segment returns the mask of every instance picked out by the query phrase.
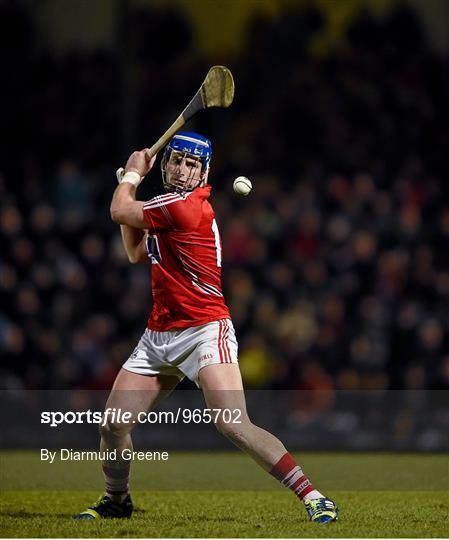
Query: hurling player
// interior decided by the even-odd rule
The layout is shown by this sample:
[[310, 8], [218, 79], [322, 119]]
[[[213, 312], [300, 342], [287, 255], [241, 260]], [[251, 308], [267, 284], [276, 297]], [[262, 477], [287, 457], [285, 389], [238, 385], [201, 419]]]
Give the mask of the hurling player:
[[[294, 493], [303, 502], [311, 520], [322, 523], [337, 520], [338, 510], [334, 502], [315, 489], [293, 457], [276, 437], [253, 424], [247, 414], [242, 381], [237, 356], [237, 342], [229, 311], [224, 299], [221, 286], [221, 242], [213, 209], [209, 201], [212, 187], [207, 183], [212, 150], [210, 140], [191, 131], [176, 134], [165, 149], [161, 165], [164, 186], [167, 192], [146, 202], [136, 200], [136, 188], [153, 167], [155, 157], [148, 159], [145, 150], [133, 153], [129, 158], [111, 202], [111, 218], [121, 226], [122, 239], [131, 264], [151, 260], [153, 305], [146, 329], [133, 353], [124, 364], [116, 379], [106, 406], [130, 411], [134, 420], [140, 411], [147, 412], [171, 392], [186, 375], [201, 388], [208, 408], [241, 410], [241, 423], [226, 423], [220, 415], [215, 423], [218, 430]], [[75, 517], [79, 519], [130, 517], [133, 507], [129, 492], [130, 461], [118, 460], [103, 462], [106, 493], [93, 505]], [[118, 423], [111, 420], [101, 428], [101, 451], [117, 449], [117, 456], [124, 449], [132, 449], [131, 431], [136, 423]]]

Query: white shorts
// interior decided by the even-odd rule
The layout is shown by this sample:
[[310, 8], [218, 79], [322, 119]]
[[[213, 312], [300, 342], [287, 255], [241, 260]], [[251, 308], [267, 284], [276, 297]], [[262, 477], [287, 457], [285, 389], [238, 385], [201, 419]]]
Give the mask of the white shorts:
[[203, 367], [214, 364], [238, 363], [238, 346], [233, 325], [231, 319], [223, 319], [205, 324], [205, 325], [172, 331], [155, 331], [146, 329], [134, 351], [122, 367], [131, 372], [144, 375], [169, 375], [176, 376], [181, 380], [186, 376], [198, 385], [198, 372]]

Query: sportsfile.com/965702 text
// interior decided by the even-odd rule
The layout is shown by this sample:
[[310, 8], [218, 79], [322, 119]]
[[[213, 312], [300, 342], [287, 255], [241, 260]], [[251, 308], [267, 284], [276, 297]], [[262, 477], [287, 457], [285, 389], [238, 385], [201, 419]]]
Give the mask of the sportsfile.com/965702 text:
[[43, 411], [41, 414], [41, 424], [46, 424], [52, 427], [57, 427], [62, 424], [82, 424], [87, 423], [98, 424], [104, 426], [109, 423], [158, 424], [175, 424], [179, 423], [184, 424], [216, 423], [220, 421], [226, 423], [242, 423], [242, 413], [241, 409], [217, 408], [194, 409], [178, 408], [172, 411], [160, 411], [140, 412], [135, 416], [129, 411], [124, 410], [120, 408], [108, 408], [104, 411], [91, 411], [90, 409], [86, 411]]

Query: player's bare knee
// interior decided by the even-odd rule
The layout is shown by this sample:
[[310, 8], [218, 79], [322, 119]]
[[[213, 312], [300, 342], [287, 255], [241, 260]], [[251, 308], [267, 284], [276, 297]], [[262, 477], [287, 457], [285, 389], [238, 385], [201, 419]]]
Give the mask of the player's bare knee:
[[103, 424], [105, 425], [101, 424], [99, 429], [102, 437], [106, 439], [113, 438], [119, 438], [128, 434], [132, 429], [133, 425], [131, 424], [112, 421], [107, 421]]

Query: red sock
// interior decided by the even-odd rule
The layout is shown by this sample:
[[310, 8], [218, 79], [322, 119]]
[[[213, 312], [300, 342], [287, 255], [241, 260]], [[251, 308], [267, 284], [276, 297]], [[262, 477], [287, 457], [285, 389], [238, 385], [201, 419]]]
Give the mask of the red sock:
[[275, 465], [269, 473], [273, 476], [296, 494], [301, 500], [309, 493], [315, 489], [309, 480], [304, 474], [300, 466], [296, 462], [292, 455], [287, 452]]
[[121, 492], [128, 493], [129, 484], [130, 466], [130, 462], [124, 464], [123, 468], [118, 469], [109, 467], [103, 463], [102, 467], [105, 480], [105, 487], [107, 493]]

